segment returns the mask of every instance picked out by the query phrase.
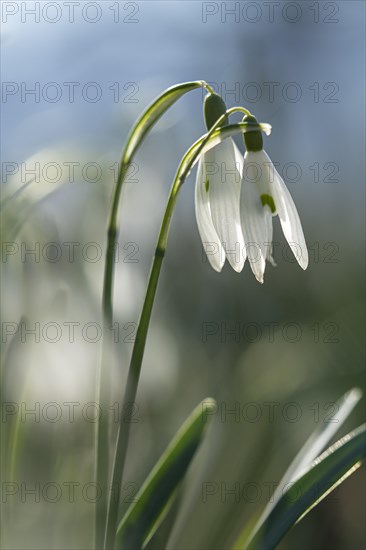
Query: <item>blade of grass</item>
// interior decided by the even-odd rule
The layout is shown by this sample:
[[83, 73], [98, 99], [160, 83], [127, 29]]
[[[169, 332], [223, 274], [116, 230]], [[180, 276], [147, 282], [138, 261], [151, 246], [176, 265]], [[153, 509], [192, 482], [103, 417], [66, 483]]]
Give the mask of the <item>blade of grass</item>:
[[172, 504], [177, 488], [181, 483], [205, 433], [208, 423], [208, 412], [215, 410], [215, 402], [211, 399], [206, 399], [197, 406], [182, 426], [148, 476], [136, 497], [136, 501], [130, 506], [118, 527], [116, 541], [116, 548], [123, 548], [123, 550], [133, 550], [140, 548], [149, 541]]
[[334, 404], [336, 411], [336, 418], [332, 418], [330, 422], [323, 421], [319, 426], [310, 436], [291, 463], [273, 495], [272, 500], [265, 509], [261, 517], [260, 521], [264, 521], [281, 496], [287, 483], [295, 481], [308, 467], [325, 448], [349, 416], [356, 405], [362, 397], [362, 391], [358, 388], [353, 388]]
[[274, 549], [288, 531], [292, 527], [299, 521], [314, 507], [359, 467], [361, 460], [365, 458], [366, 452], [366, 426], [362, 425], [357, 429], [343, 437], [317, 458], [304, 474], [295, 481], [282, 495], [268, 516], [251, 537], [249, 543], [239, 539], [233, 548], [244, 548], [250, 550]]
[[174, 492], [171, 500], [171, 504], [164, 515], [161, 522], [159, 521], [156, 527], [144, 544], [144, 550], [160, 550], [163, 548], [167, 548], [169, 540], [179, 512], [181, 508], [181, 504], [184, 493], [183, 482]]
[[[314, 431], [300, 450], [286, 471], [274, 493], [272, 498], [263, 511], [255, 523], [254, 530], [258, 530], [265, 521], [283, 494], [287, 484], [292, 482], [299, 478], [300, 476], [326, 447], [332, 438], [340, 428], [348, 417], [363, 395], [359, 388], [353, 388], [334, 404], [337, 411], [337, 418], [332, 418], [333, 422], [324, 422]], [[245, 540], [248, 535], [248, 530], [246, 526], [238, 539]]]

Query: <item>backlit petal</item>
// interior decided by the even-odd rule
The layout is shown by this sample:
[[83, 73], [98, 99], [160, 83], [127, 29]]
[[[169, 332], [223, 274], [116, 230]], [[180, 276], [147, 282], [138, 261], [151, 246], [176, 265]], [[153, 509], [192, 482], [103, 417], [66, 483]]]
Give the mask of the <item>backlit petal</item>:
[[[241, 221], [245, 244], [247, 255], [253, 272], [257, 280], [262, 283], [265, 269], [265, 262], [264, 243], [267, 242], [270, 236], [268, 224], [266, 222], [266, 213], [261, 203], [260, 196], [258, 190], [257, 183], [251, 179], [248, 179], [244, 176], [242, 181], [241, 198]], [[245, 164], [248, 157], [247, 152], [244, 159], [244, 173], [245, 175]]]
[[240, 272], [243, 268], [245, 260], [245, 253], [244, 242], [240, 220], [240, 210], [239, 205], [240, 199], [241, 177], [241, 166], [238, 166], [234, 146], [234, 142], [230, 138], [205, 154], [204, 158], [203, 169], [206, 178], [209, 183], [209, 198], [212, 220], [217, 233], [225, 250], [227, 259], [235, 271]]
[[225, 262], [225, 255], [218, 235], [213, 224], [210, 208], [209, 199], [209, 195], [204, 177], [203, 163], [201, 159], [198, 166], [195, 189], [195, 210], [197, 223], [203, 247], [210, 263], [214, 270], [220, 272]]
[[295, 204], [283, 180], [276, 170], [274, 170], [274, 176], [270, 183], [271, 191], [284, 234], [300, 266], [305, 270], [308, 265], [308, 252], [305, 239], [300, 220]]

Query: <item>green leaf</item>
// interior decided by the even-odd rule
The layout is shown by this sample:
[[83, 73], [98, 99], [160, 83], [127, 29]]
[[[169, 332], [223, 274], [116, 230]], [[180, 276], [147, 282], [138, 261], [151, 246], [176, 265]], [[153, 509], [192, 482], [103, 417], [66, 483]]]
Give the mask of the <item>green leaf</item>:
[[361, 398], [363, 394], [359, 388], [353, 388], [334, 404], [335, 415], [329, 421], [322, 421], [318, 428], [314, 431], [300, 450], [290, 465], [274, 493], [272, 501], [268, 505], [261, 516], [260, 523], [262, 523], [269, 514], [282, 494], [284, 488], [288, 483], [296, 480], [304, 473], [321, 452], [322, 453], [331, 440], [339, 430], [354, 408]]
[[132, 159], [146, 134], [149, 130], [172, 105], [181, 97], [186, 93], [198, 88], [202, 88], [204, 85], [204, 81], [193, 81], [195, 82], [190, 82], [179, 84], [169, 88], [150, 105], [147, 108], [138, 120], [130, 134], [125, 148], [123, 162], [127, 165]]
[[292, 526], [299, 521], [315, 506], [359, 467], [366, 454], [366, 424], [362, 426], [342, 438], [316, 459], [306, 472], [294, 482], [289, 484], [289, 488], [283, 492], [281, 497], [249, 542], [245, 543], [234, 544], [235, 548], [244, 548], [252, 550], [274, 549]]
[[265, 521], [283, 494], [286, 486], [290, 483], [295, 481], [305, 472], [320, 453], [325, 449], [327, 445], [346, 420], [362, 396], [362, 391], [358, 388], [353, 388], [334, 404], [335, 413], [329, 421], [323, 421], [319, 426], [311, 435], [302, 447], [286, 471], [274, 493], [272, 498], [256, 522], [253, 530], [249, 531], [247, 525], [240, 535], [238, 541], [246, 540], [250, 536], [250, 532], [256, 532]]
[[136, 501], [130, 506], [118, 527], [116, 541], [116, 548], [123, 548], [123, 550], [133, 550], [140, 548], [149, 541], [173, 502], [176, 490], [183, 479], [205, 433], [209, 420], [210, 414], [216, 407], [214, 399], [204, 399], [194, 410], [177, 433], [148, 476], [136, 497]]

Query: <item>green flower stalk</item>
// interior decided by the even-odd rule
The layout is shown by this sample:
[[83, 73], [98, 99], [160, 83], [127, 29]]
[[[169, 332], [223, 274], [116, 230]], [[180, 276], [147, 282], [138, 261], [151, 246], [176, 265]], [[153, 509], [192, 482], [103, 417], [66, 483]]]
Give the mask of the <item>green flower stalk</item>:
[[[268, 132], [271, 128], [266, 125], [241, 123], [236, 125], [220, 127], [229, 115], [238, 111], [248, 113], [242, 106], [228, 110], [219, 118], [207, 134], [201, 138], [187, 151], [180, 164], [170, 192], [157, 243], [142, 311], [136, 335], [123, 402], [123, 408], [135, 400], [151, 314], [162, 264], [165, 254], [170, 225], [180, 189], [193, 166], [198, 160], [200, 155], [211, 149], [216, 145], [236, 133], [261, 129]], [[105, 549], [114, 550], [117, 525], [120, 493], [124, 467], [127, 453], [130, 425], [122, 420], [119, 427], [111, 482], [113, 490], [110, 495], [105, 542]]]
[[107, 500], [109, 477], [109, 427], [107, 411], [110, 404], [109, 353], [113, 346], [112, 332], [111, 328], [113, 324], [113, 302], [114, 254], [117, 238], [120, 203], [120, 199], [126, 174], [133, 159], [144, 138], [148, 132], [170, 106], [186, 93], [196, 89], [207, 87], [206, 83], [202, 81], [195, 81], [176, 85], [168, 89], [149, 106], [138, 120], [130, 134], [123, 152], [117, 181], [113, 193], [107, 233], [107, 247], [103, 286], [102, 308], [103, 316], [103, 338], [100, 365], [97, 385], [99, 393], [98, 398], [102, 413], [99, 421], [96, 426], [96, 482], [101, 491], [101, 497], [96, 504], [95, 531], [95, 548], [99, 549], [103, 547], [105, 525], [107, 512]]

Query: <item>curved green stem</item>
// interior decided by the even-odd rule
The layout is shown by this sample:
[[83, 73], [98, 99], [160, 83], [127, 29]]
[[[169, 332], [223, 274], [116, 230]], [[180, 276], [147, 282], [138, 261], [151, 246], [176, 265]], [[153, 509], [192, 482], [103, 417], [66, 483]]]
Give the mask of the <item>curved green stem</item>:
[[246, 115], [249, 116], [253, 116], [251, 112], [247, 109], [243, 107], [235, 107], [237, 108], [233, 108], [237, 111], [242, 112]]
[[209, 92], [207, 93], [213, 94], [215, 93], [214, 89], [207, 83], [205, 81], [204, 88]]
[[[215, 134], [227, 116], [237, 111], [244, 111], [241, 107], [227, 110], [225, 114], [221, 116], [207, 134], [194, 143], [184, 156], [180, 164], [171, 189], [161, 227], [153, 260], [146, 293], [132, 354], [124, 397], [122, 411], [127, 410], [128, 406], [135, 401], [150, 319], [157, 287], [162, 264], [165, 254], [170, 224], [180, 189], [191, 169], [206, 145]], [[127, 452], [130, 428], [130, 422], [122, 416], [118, 432], [112, 478], [112, 490], [110, 494], [105, 543], [105, 549], [114, 550], [122, 479]], [[230, 136], [230, 125], [222, 129], [227, 132], [224, 139]], [[243, 123], [236, 126], [239, 131], [247, 126]]]
[[97, 485], [101, 491], [101, 496], [96, 506], [95, 527], [95, 548], [99, 549], [103, 547], [107, 513], [109, 470], [109, 434], [108, 407], [110, 403], [110, 382], [108, 374], [110, 353], [113, 346], [112, 332], [113, 316], [113, 287], [115, 247], [117, 242], [119, 210], [121, 193], [127, 172], [134, 156], [148, 132], [170, 106], [174, 104], [180, 97], [191, 90], [204, 87], [206, 83], [202, 81], [196, 81], [176, 85], [167, 90], [146, 109], [132, 129], [123, 152], [117, 181], [114, 189], [108, 225], [106, 259], [103, 284], [102, 308], [103, 316], [103, 338], [97, 385], [99, 393], [99, 403], [101, 414], [99, 421], [96, 425], [96, 470], [95, 474]]

